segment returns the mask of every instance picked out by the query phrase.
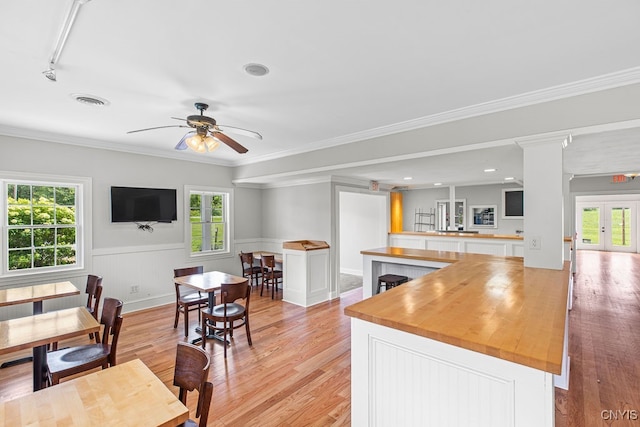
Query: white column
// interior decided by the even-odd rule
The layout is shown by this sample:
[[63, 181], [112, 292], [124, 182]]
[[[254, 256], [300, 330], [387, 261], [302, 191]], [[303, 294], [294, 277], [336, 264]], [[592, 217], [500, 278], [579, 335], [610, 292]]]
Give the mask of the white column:
[[529, 267], [556, 269], [563, 269], [564, 206], [563, 187], [563, 145], [569, 136], [563, 133], [517, 141], [524, 151], [524, 266]]

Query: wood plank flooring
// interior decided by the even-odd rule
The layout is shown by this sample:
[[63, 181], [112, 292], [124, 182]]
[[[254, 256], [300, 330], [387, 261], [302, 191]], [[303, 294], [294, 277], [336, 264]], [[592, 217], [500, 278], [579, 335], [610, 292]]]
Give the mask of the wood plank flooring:
[[578, 251], [577, 270], [574, 288], [574, 302], [570, 317], [569, 354], [571, 358], [570, 383], [568, 391], [556, 389], [556, 427], [627, 426], [640, 426], [640, 255], [634, 254], [588, 251]]
[[[253, 347], [248, 346], [244, 329], [236, 330], [225, 362], [221, 343], [207, 341], [207, 350], [213, 358], [209, 376], [215, 386], [208, 426], [350, 426], [350, 319], [343, 314], [345, 306], [361, 300], [361, 288], [343, 294], [341, 299], [317, 305], [306, 309], [271, 298], [268, 292], [262, 298], [255, 289], [251, 297], [250, 310]], [[177, 329], [173, 329], [174, 304], [125, 315], [118, 350], [118, 364], [138, 357], [177, 395], [177, 388], [172, 385], [174, 363], [177, 341], [184, 341], [182, 315]], [[31, 363], [0, 369], [0, 399], [4, 400], [31, 393]], [[60, 346], [88, 344], [88, 336], [62, 342]], [[192, 311], [190, 319], [192, 325], [189, 340], [198, 337], [194, 330], [197, 322], [197, 313]], [[194, 418], [197, 396], [195, 392], [188, 400], [188, 405]], [[31, 353], [27, 351], [4, 356], [0, 362]]]
[[[208, 426], [350, 426], [350, 320], [343, 313], [345, 307], [361, 299], [361, 289], [342, 294], [344, 298], [305, 309], [253, 292], [251, 304], [253, 348], [248, 347], [244, 330], [237, 330], [226, 361], [220, 343], [208, 343], [207, 348], [214, 361], [209, 376], [215, 387]], [[631, 254], [579, 251], [573, 309], [570, 316], [570, 341], [571, 371], [569, 392], [556, 389], [556, 427], [624, 426], [640, 426], [640, 420], [631, 420], [633, 412], [640, 416], [640, 254]], [[182, 319], [177, 329], [172, 329], [174, 305], [170, 305], [125, 315], [119, 350], [119, 363], [140, 357], [176, 395], [172, 382], [176, 342], [184, 341]], [[31, 393], [31, 363], [0, 369], [0, 399], [4, 400]], [[86, 344], [89, 339], [84, 337], [60, 343], [64, 345]], [[0, 362], [31, 353], [26, 351], [4, 356]], [[189, 397], [188, 405], [194, 417], [196, 395]], [[195, 328], [196, 315], [193, 311], [190, 321]], [[609, 419], [603, 419], [601, 411], [613, 411], [605, 414]], [[193, 331], [188, 339], [196, 338]]]

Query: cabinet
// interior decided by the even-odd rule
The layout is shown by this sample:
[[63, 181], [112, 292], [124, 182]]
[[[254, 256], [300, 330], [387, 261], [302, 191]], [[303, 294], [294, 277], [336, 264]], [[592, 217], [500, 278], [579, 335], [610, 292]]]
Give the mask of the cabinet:
[[477, 205], [475, 206], [470, 206], [470, 211], [469, 218], [470, 222], [469, 227], [472, 228], [497, 228], [496, 213], [497, 205]]
[[435, 230], [435, 210], [431, 209], [428, 211], [424, 210], [421, 208], [416, 208], [414, 216], [414, 231], [419, 232]]

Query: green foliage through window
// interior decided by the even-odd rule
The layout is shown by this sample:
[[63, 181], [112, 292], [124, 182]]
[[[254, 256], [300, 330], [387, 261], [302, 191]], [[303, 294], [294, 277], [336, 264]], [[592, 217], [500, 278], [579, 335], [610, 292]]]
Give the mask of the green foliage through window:
[[64, 186], [9, 183], [6, 187], [7, 227], [8, 270], [20, 270], [76, 264], [77, 236], [77, 220], [76, 216], [77, 188], [73, 186]]
[[191, 253], [221, 251], [226, 249], [226, 236], [227, 224], [226, 211], [227, 195], [223, 193], [199, 192], [192, 191], [190, 194], [190, 210], [189, 219], [191, 227]]

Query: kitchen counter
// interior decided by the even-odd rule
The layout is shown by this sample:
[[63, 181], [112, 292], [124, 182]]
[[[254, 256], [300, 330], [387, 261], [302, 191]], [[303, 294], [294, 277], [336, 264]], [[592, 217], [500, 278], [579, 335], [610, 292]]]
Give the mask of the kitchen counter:
[[520, 257], [505, 257], [477, 254], [386, 247], [362, 251], [362, 255], [375, 255], [407, 259], [443, 262], [451, 265], [355, 304], [346, 308], [344, 313], [350, 316], [472, 350], [556, 374], [561, 374], [569, 277], [569, 262], [562, 271], [524, 267]]
[[[554, 408], [554, 377], [567, 369], [569, 262], [565, 263], [563, 271], [524, 267], [522, 258], [392, 247], [362, 251], [367, 269], [376, 263], [433, 263], [440, 266], [430, 273], [345, 308], [345, 314], [352, 318], [352, 420], [369, 425], [382, 421], [386, 415], [378, 407], [395, 414], [401, 413], [405, 400], [412, 407], [452, 407], [469, 419], [481, 419], [480, 425], [553, 426]], [[401, 422], [414, 425], [422, 416], [419, 409]], [[481, 410], [486, 406], [494, 408], [490, 411]]]

